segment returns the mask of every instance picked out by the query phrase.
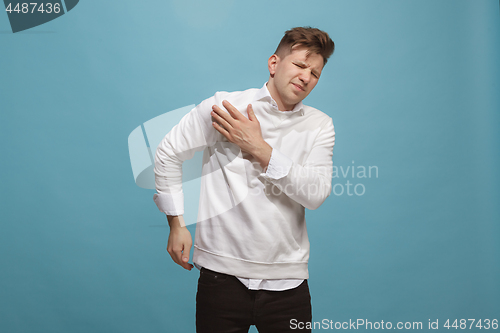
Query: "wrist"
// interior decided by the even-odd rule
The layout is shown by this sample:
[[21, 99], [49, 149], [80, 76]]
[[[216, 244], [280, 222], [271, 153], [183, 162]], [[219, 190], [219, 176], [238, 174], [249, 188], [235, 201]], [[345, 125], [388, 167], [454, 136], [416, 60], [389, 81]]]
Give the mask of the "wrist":
[[181, 228], [186, 226], [182, 215], [175, 216], [167, 215], [167, 218], [170, 229], [174, 229]]
[[266, 169], [269, 163], [273, 149], [266, 141], [262, 140], [261, 144], [257, 145], [252, 153], [250, 154], [254, 157], [264, 170]]

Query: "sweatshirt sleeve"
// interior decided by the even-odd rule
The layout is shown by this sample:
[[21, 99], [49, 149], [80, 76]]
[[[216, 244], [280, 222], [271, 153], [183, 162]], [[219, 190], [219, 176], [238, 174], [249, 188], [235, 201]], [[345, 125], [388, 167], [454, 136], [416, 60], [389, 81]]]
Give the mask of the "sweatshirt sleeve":
[[262, 177], [276, 186], [290, 198], [307, 208], [312, 210], [316, 209], [324, 202], [331, 192], [331, 187], [333, 167], [333, 163], [332, 159], [335, 140], [335, 135], [333, 123], [330, 117], [316, 137], [314, 145], [305, 161], [302, 165], [295, 162], [273, 147], [271, 158], [266, 172], [261, 174]]
[[184, 214], [184, 197], [182, 189], [182, 163], [187, 160], [192, 158], [196, 151], [201, 151], [211, 143], [217, 140], [217, 135], [211, 124], [211, 108], [216, 102], [214, 97], [205, 100], [184, 116], [178, 124], [166, 135], [157, 148], [155, 155], [155, 183], [157, 192], [153, 198], [160, 211], [166, 214], [175, 216]]

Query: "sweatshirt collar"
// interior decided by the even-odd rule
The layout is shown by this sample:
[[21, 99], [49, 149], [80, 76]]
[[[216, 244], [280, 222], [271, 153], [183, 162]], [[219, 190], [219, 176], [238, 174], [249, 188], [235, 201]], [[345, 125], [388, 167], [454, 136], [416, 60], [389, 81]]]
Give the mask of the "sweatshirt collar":
[[258, 90], [254, 97], [254, 101], [260, 101], [258, 100], [266, 101], [271, 105], [272, 109], [283, 114], [287, 114], [298, 113], [301, 115], [305, 114], [304, 113], [304, 106], [302, 102], [297, 103], [293, 109], [294, 110], [288, 111], [280, 111], [277, 104], [273, 98], [271, 96], [267, 87], [267, 82], [266, 82], [261, 89]]

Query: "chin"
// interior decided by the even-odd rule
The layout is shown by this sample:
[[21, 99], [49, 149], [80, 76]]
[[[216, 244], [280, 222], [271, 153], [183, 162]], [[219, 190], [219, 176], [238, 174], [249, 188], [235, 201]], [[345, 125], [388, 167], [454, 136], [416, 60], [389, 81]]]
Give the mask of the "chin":
[[294, 97], [289, 99], [290, 103], [291, 104], [295, 105], [296, 104], [303, 100], [305, 97], [294, 95], [296, 96], [292, 96]]

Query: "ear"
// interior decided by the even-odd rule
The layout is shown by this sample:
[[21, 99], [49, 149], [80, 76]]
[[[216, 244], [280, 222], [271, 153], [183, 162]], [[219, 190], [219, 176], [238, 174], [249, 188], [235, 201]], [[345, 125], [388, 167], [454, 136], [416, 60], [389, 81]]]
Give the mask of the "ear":
[[273, 54], [268, 60], [268, 68], [271, 76], [274, 76], [276, 69], [276, 67], [280, 59], [276, 54]]

